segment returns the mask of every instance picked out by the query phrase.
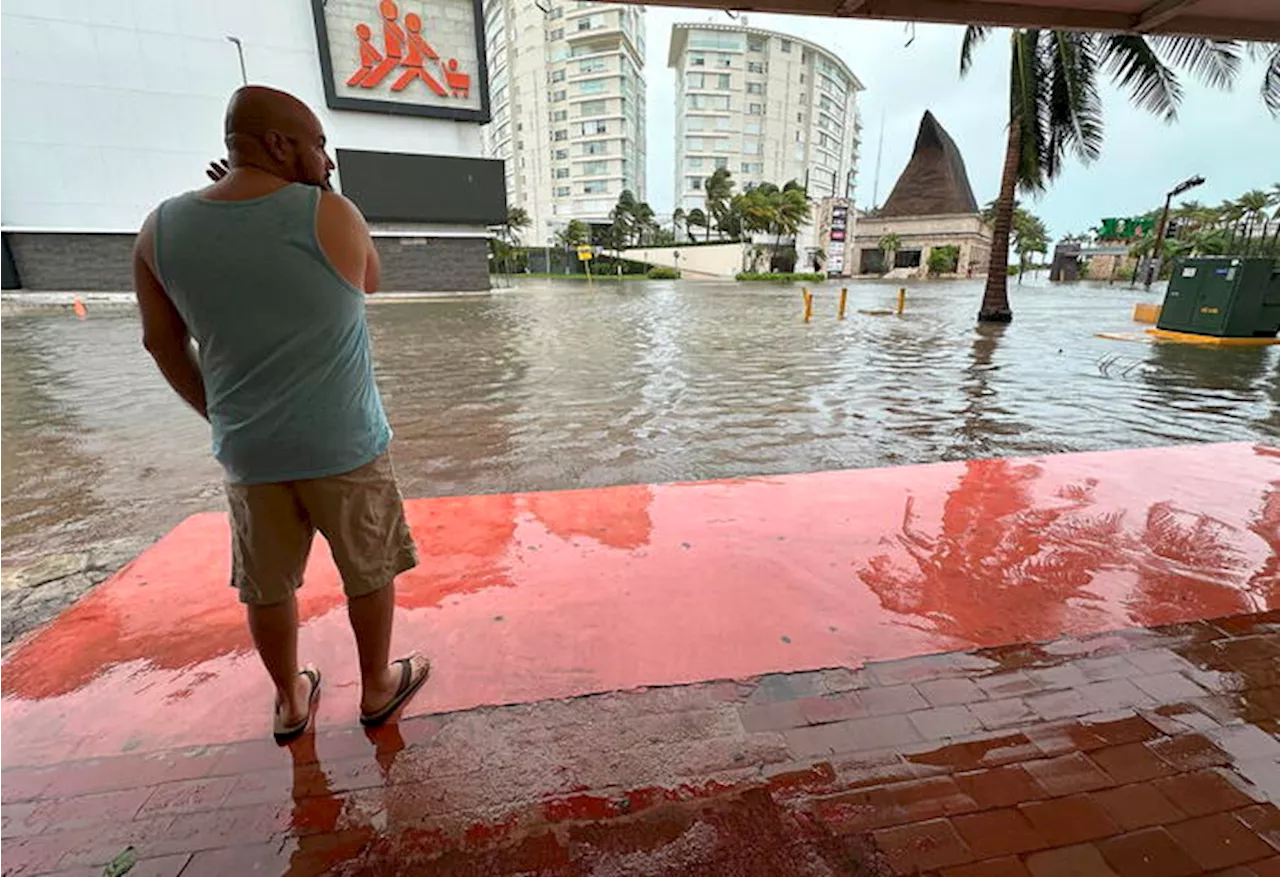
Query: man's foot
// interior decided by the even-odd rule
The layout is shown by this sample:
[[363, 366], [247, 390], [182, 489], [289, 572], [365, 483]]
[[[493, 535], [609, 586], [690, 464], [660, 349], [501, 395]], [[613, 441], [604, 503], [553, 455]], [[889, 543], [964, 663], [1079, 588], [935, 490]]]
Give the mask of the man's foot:
[[278, 697], [276, 702], [274, 720], [273, 733], [277, 743], [286, 743], [302, 734], [309, 725], [314, 705], [320, 690], [321, 674], [314, 666], [308, 665], [301, 670], [295, 679], [290, 698], [286, 701]]
[[378, 690], [366, 690], [362, 699], [360, 722], [369, 727], [383, 724], [418, 690], [430, 674], [430, 662], [425, 656], [415, 653], [392, 663], [385, 673]]

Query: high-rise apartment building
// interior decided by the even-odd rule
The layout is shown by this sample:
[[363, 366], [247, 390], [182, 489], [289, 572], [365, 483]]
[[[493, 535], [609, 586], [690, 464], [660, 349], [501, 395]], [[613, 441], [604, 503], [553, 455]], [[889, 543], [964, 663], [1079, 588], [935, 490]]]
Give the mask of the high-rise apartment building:
[[604, 225], [622, 190], [629, 189], [641, 200], [645, 192], [645, 104], [643, 7], [576, 0], [484, 0], [492, 121], [483, 131], [487, 156], [504, 159], [509, 206], [526, 209], [532, 224], [523, 237], [527, 244], [547, 244], [572, 219]]
[[830, 52], [804, 39], [745, 26], [677, 23], [673, 28], [667, 65], [677, 70], [675, 204], [687, 210], [704, 207], [704, 181], [718, 168], [730, 169], [738, 192], [765, 181], [781, 186], [792, 180], [806, 184], [810, 198], [853, 197], [860, 132], [856, 93], [864, 87], [844, 62]]

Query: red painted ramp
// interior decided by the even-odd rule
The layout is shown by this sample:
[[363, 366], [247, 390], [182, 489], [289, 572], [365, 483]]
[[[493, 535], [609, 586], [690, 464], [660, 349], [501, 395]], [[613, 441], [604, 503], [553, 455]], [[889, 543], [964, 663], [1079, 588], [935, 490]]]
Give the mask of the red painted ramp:
[[[407, 710], [409, 715], [637, 687], [861, 663], [868, 660], [1280, 608], [1280, 450], [1232, 444], [995, 460], [716, 482], [416, 500], [408, 504], [422, 565], [400, 578], [395, 651], [424, 648], [435, 660], [434, 678]], [[228, 576], [228, 535], [223, 515], [193, 516], [13, 653], [3, 671], [4, 766], [267, 736], [272, 692], [253, 651]], [[357, 665], [335, 570], [325, 547], [316, 548], [301, 595], [302, 655], [327, 673], [319, 727], [355, 726]]]

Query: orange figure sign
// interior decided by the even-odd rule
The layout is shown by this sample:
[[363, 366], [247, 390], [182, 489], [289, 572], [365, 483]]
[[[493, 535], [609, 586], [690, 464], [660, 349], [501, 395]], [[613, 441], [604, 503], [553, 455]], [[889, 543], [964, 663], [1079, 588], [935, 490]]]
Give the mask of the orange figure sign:
[[79, 319], [84, 320], [87, 316], [87, 310], [82, 300], [79, 296], [75, 296], [73, 303], [73, 310], [75, 314]]
[[439, 96], [446, 97], [447, 93], [437, 80], [425, 71], [425, 60], [430, 59], [439, 62], [439, 56], [421, 35], [422, 21], [416, 13], [409, 13], [405, 18], [405, 25], [409, 31], [408, 39], [409, 53], [400, 64], [406, 70], [391, 87], [392, 92], [400, 92], [415, 79], [420, 79]]
[[452, 57], [448, 63], [448, 68], [446, 72], [446, 80], [454, 96], [465, 98], [469, 97], [470, 79], [469, 74], [457, 72], [459, 62]]
[[353, 87], [359, 85], [371, 73], [375, 66], [384, 60], [382, 55], [371, 43], [372, 32], [367, 24], [361, 23], [356, 26], [355, 30], [359, 43], [361, 67], [348, 79], [346, 84]]
[[[399, 66], [404, 55], [405, 34], [396, 22], [399, 12], [393, 0], [382, 0], [378, 8], [383, 19], [384, 59], [364, 75], [358, 82], [360, 87], [369, 89], [378, 85], [394, 69]], [[362, 63], [365, 56], [362, 51]]]

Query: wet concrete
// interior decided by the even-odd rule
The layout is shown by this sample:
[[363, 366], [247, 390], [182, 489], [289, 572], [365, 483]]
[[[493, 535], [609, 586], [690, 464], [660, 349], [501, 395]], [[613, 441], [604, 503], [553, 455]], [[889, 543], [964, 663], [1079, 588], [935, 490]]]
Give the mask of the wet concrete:
[[[409, 716], [658, 685], [837, 666], [1126, 627], [1164, 624], [1280, 608], [1280, 452], [1245, 443], [980, 461], [740, 480], [409, 501], [407, 512], [423, 563], [399, 578], [395, 651], [422, 647], [436, 662], [433, 680], [409, 708]], [[250, 646], [242, 611], [229, 587], [226, 517], [208, 513], [191, 519], [8, 656], [2, 684], [5, 764], [34, 764], [256, 738], [268, 732], [271, 689]], [[357, 668], [335, 568], [322, 542], [317, 543], [300, 596], [302, 658], [322, 666], [329, 694], [317, 715], [320, 728], [348, 727], [355, 721]]]

